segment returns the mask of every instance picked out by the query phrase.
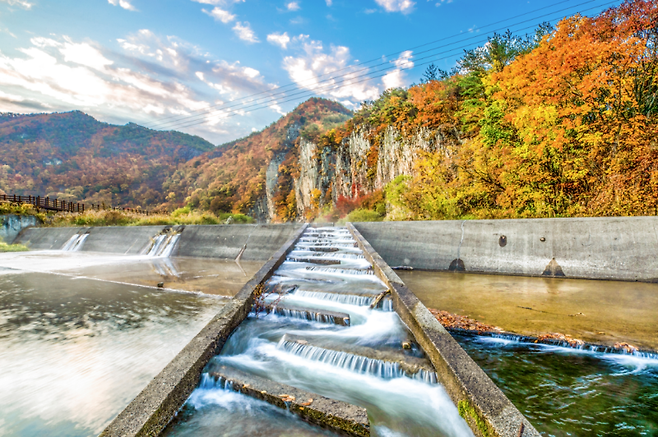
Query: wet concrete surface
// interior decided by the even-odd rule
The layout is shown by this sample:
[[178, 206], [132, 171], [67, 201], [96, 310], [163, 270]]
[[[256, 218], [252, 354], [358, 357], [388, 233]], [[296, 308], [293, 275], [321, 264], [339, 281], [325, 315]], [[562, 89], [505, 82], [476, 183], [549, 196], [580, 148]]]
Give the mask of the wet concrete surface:
[[397, 271], [400, 277], [414, 294], [428, 307], [468, 316], [479, 321], [499, 327], [506, 331], [531, 336], [557, 332], [588, 342], [609, 345], [619, 342], [627, 342], [643, 349], [658, 350], [658, 333], [655, 323], [658, 318], [658, 284], [629, 282], [471, 274], [450, 272], [412, 271]]
[[196, 292], [215, 295], [234, 296], [241, 288], [258, 270], [264, 263], [259, 261], [241, 261], [237, 263], [231, 260], [204, 259], [192, 258], [157, 258], [139, 262], [87, 267], [62, 271], [66, 273], [106, 280], [157, 287], [161, 283], [163, 288]]
[[154, 287], [160, 287], [165, 289], [204, 293], [213, 295], [234, 296], [241, 288], [258, 270], [265, 263], [261, 261], [240, 261], [200, 258], [179, 257], [173, 258], [141, 256], [129, 256], [84, 252], [40, 251], [10, 253], [0, 254], [0, 267], [14, 271], [52, 273], [73, 277], [94, 279], [126, 284]]

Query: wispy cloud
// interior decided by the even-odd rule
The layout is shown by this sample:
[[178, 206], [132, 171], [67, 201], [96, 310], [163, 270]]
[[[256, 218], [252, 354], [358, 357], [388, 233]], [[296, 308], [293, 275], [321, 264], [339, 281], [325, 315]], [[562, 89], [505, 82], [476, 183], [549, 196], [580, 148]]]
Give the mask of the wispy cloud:
[[[80, 109], [107, 120], [123, 121], [130, 120], [147, 124], [160, 115], [190, 115], [195, 111], [209, 110], [215, 104], [275, 88], [274, 84], [269, 84], [258, 70], [240, 63], [214, 59], [200, 48], [174, 37], [161, 38], [146, 28], [118, 40], [120, 51], [116, 52], [103, 47], [92, 41], [77, 41], [65, 36], [34, 37], [27, 46], [17, 49], [17, 55], [0, 54], [0, 111], [24, 112]], [[230, 121], [226, 112], [210, 111], [199, 119], [199, 125], [188, 130], [211, 139], [227, 139]]]
[[207, 9], [202, 9], [202, 11], [212, 17], [217, 21], [220, 21], [226, 24], [232, 21], [236, 18], [236, 15], [232, 14], [229, 12], [218, 7], [214, 7], [211, 12], [206, 10]]
[[245, 21], [243, 22], [237, 22], [233, 28], [233, 30], [240, 39], [250, 43], [256, 43], [260, 42], [255, 33], [251, 28], [249, 22]]
[[131, 4], [129, 0], [108, 0], [108, 3], [115, 6], [119, 6], [123, 8], [124, 9], [132, 11], [136, 11], [136, 8]]
[[332, 6], [333, 0], [325, 0], [327, 6], [331, 7]]
[[25, 9], [31, 9], [34, 4], [26, 0], [0, 0], [0, 2], [5, 3], [6, 3], [11, 6], [17, 6], [21, 7]]
[[286, 4], [286, 8], [290, 11], [296, 11], [300, 9], [301, 9], [299, 2], [295, 1], [292, 1]]
[[358, 67], [349, 65], [351, 58], [349, 47], [331, 45], [328, 50], [324, 49], [322, 42], [311, 40], [308, 35], [300, 35], [291, 39], [291, 44], [293, 44], [298, 52], [296, 56], [286, 56], [283, 61], [283, 68], [288, 72], [290, 79], [303, 89], [311, 90], [317, 94], [326, 96], [340, 101], [347, 106], [354, 107], [364, 100], [372, 100], [377, 98], [381, 90], [379, 86], [369, 80], [364, 81], [362, 76], [368, 72]]
[[267, 35], [267, 41], [272, 44], [280, 47], [283, 49], [287, 49], [287, 46], [290, 41], [290, 37], [288, 36], [287, 32], [281, 33], [276, 32], [271, 34]]
[[374, 0], [378, 5], [382, 7], [388, 12], [400, 12], [406, 14], [412, 12], [415, 2], [411, 0]]

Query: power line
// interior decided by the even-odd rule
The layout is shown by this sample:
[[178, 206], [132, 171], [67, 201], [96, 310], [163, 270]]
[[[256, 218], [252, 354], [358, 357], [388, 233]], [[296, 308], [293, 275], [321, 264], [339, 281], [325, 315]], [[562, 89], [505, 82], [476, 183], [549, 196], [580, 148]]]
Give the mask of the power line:
[[[357, 70], [345, 74], [334, 76], [320, 82], [321, 86], [307, 90], [297, 86], [298, 92], [288, 95], [284, 92], [268, 96], [265, 102], [254, 101], [240, 104], [236, 104], [217, 110], [206, 110], [202, 113], [181, 118], [164, 124], [169, 125], [169, 129], [180, 129], [204, 123], [205, 119], [199, 122], [195, 119], [210, 114], [228, 114], [225, 118], [239, 115], [247, 110], [258, 110], [268, 107], [273, 104], [279, 104], [286, 103], [299, 98], [303, 95], [312, 95], [361, 83], [366, 81], [385, 76], [386, 74], [372, 76], [373, 71], [366, 68], [358, 71], [366, 70], [369, 72], [359, 75]], [[463, 46], [423, 57], [414, 59], [414, 66], [409, 68], [401, 67], [385, 62], [373, 67], [378, 67], [384, 65], [385, 67], [373, 72], [376, 73], [398, 68], [405, 70], [416, 68], [447, 57], [435, 59], [436, 56], [471, 47], [472, 43], [467, 46]], [[578, 5], [556, 11], [506, 26], [513, 27], [530, 21], [534, 21], [579, 6], [590, 3], [595, 0], [591, 0]], [[422, 51], [417, 54], [429, 53], [459, 43], [475, 39], [483, 40], [483, 36], [473, 36], [445, 45]], [[610, 1], [581, 11], [583, 12], [603, 7], [617, 2]], [[287, 100], [279, 101], [274, 96], [283, 94]], [[422, 63], [418, 62], [432, 57], [432, 61]], [[517, 29], [516, 32], [534, 27], [534, 25], [521, 29]], [[336, 85], [337, 79], [342, 79], [341, 86]], [[361, 77], [366, 79], [354, 82]], [[331, 88], [324, 89], [327, 85]]]
[[[305, 94], [309, 97], [321, 92], [325, 92], [334, 89], [361, 83], [367, 81], [385, 76], [387, 74], [385, 73], [375, 76], [367, 76], [360, 81], [352, 82], [346, 85], [342, 86], [335, 85], [331, 88], [321, 90], [315, 89], [301, 92], [296, 94], [287, 100], [277, 103], [285, 103], [299, 99], [298, 94]], [[410, 70], [421, 66], [428, 65], [438, 60], [447, 59], [457, 53], [451, 53], [451, 54], [442, 58], [434, 58], [438, 55], [433, 55], [418, 59], [416, 60], [431, 59], [422, 63], [416, 63], [413, 67], [405, 68], [400, 68], [403, 70]], [[266, 104], [256, 104], [251, 107], [246, 107], [239, 111], [237, 110], [229, 111], [229, 115], [223, 118], [230, 118], [237, 115], [241, 115], [242, 110], [246, 109], [250, 109], [253, 111], [269, 107], [270, 103]], [[188, 122], [177, 127], [179, 129], [190, 127], [204, 123], [193, 120], [188, 121]], [[607, 3], [581, 11], [583, 12], [610, 4], [615, 3], [615, 0]], [[461, 47], [453, 49], [447, 52], [457, 51], [459, 54], [464, 47]], [[517, 31], [533, 28], [535, 26], [528, 26], [524, 28], [518, 29]], [[386, 71], [383, 69], [379, 71]]]
[[[452, 35], [402, 50], [382, 56], [385, 58], [389, 58], [393, 56], [397, 56], [407, 51], [413, 50], [447, 40], [460, 36], [464, 33], [460, 32]], [[571, 1], [572, 0], [563, 0], [563, 1], [531, 11], [508, 18], [480, 27], [479, 29], [483, 29], [527, 15]], [[347, 69], [369, 64], [383, 58], [378, 56], [378, 57], [349, 66], [346, 66], [335, 71], [319, 75], [318, 78], [337, 73]], [[261, 95], [270, 93], [273, 90], [267, 90], [240, 98], [231, 102], [234, 103]], [[290, 87], [297, 87], [301, 84], [292, 82], [275, 89], [280, 91]], [[178, 117], [180, 115], [176, 114], [159, 119], [161, 120], [153, 126], [157, 126], [162, 122]], [[583, 4], [595, 1], [597, 0], [589, 0], [589, 1], [554, 12], [559, 12], [577, 7]], [[210, 107], [215, 108], [220, 107], [226, 103], [219, 103]], [[206, 111], [208, 108], [200, 111]]]

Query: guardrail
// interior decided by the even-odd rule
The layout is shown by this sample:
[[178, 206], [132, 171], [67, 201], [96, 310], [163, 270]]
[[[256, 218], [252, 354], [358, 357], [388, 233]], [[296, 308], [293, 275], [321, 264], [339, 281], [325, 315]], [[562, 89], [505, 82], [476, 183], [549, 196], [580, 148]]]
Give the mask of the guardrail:
[[104, 203], [100, 204], [92, 204], [86, 205], [82, 203], [73, 202], [62, 200], [56, 198], [52, 199], [48, 197], [12, 195], [2, 194], [0, 197], [0, 201], [3, 201], [15, 203], [30, 204], [34, 206], [38, 209], [42, 209], [52, 211], [83, 213], [88, 210], [110, 210], [125, 211], [139, 214], [152, 215], [155, 213], [149, 211], [133, 208], [107, 207]]

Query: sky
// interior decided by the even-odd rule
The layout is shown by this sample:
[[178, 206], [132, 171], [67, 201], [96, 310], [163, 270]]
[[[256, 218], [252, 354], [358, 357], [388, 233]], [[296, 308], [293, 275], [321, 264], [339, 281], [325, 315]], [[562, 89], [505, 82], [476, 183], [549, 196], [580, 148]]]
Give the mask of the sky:
[[335, 100], [354, 111], [364, 101], [376, 99], [386, 88], [407, 87], [419, 81], [430, 62], [447, 71], [454, 67], [464, 50], [485, 44], [489, 35], [509, 29], [520, 35], [531, 33], [542, 22], [558, 23], [560, 18], [574, 14], [593, 15], [621, 1], [599, 0], [273, 0], [0, 0], [0, 112], [29, 113], [83, 111], [99, 120], [117, 125], [132, 122], [157, 130], [176, 130], [198, 135], [217, 145], [262, 129], [313, 95]]

